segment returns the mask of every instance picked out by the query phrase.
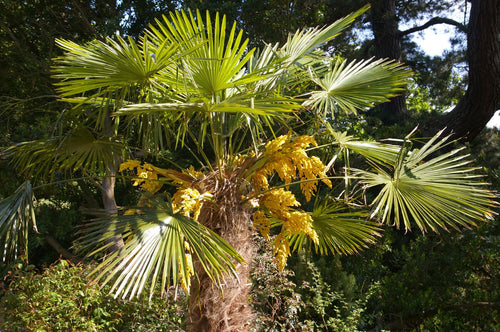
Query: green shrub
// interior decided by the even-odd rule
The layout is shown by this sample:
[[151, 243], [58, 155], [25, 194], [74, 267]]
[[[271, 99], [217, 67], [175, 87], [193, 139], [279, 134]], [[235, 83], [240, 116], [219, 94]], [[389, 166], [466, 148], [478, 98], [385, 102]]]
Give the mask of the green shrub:
[[36, 273], [33, 267], [24, 268], [22, 264], [13, 267], [4, 279], [4, 288], [0, 294], [0, 307], [4, 309], [0, 313], [0, 330], [11, 331], [25, 330], [30, 331], [135, 331], [181, 331], [184, 321], [186, 304], [184, 295], [180, 293], [177, 300], [173, 301], [173, 294], [169, 294], [163, 299], [158, 296], [150, 301], [127, 301], [113, 298], [109, 293], [109, 286], [100, 290], [98, 285], [88, 282], [86, 277], [92, 267], [79, 265], [73, 266], [66, 261], [61, 260], [41, 273]]
[[261, 244], [261, 250], [255, 259], [252, 271], [252, 285], [251, 302], [257, 314], [257, 318], [254, 326], [256, 331], [340, 331], [353, 332], [364, 326], [363, 317], [365, 313], [366, 303], [377, 290], [378, 285], [374, 285], [361, 294], [355, 290], [355, 283], [354, 276], [343, 271], [340, 261], [336, 258], [312, 260], [311, 257], [305, 257], [301, 255], [294, 255], [289, 261], [289, 267], [294, 270], [286, 269], [280, 272], [273, 259], [270, 249]]

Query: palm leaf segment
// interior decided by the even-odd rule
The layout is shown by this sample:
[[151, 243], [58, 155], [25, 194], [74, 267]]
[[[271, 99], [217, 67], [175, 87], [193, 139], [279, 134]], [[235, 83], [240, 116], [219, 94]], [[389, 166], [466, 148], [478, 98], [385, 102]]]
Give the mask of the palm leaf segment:
[[27, 258], [28, 252], [28, 234], [30, 226], [37, 232], [34, 203], [35, 199], [30, 181], [27, 181], [18, 188], [14, 194], [0, 201], [0, 241], [3, 245], [1, 255], [3, 262], [11, 262], [16, 259], [22, 254]]
[[116, 41], [109, 38], [105, 42], [95, 41], [83, 46], [67, 40], [56, 40], [59, 46], [66, 51], [65, 55], [55, 59], [56, 64], [53, 68], [54, 77], [61, 81], [56, 84], [62, 96], [74, 96], [91, 91], [97, 95], [107, 95], [111, 92], [124, 89], [131, 93], [132, 88], [143, 87], [152, 88], [156, 86], [158, 73], [175, 59], [176, 44], [171, 44], [169, 48], [162, 48], [162, 59], [169, 62], [158, 62], [152, 57], [151, 46], [146, 37], [138, 44], [130, 37], [126, 40], [116, 35]]
[[[225, 274], [235, 274], [236, 269], [234, 263], [243, 261], [242, 257], [221, 238], [210, 230], [199, 223], [182, 215], [173, 213], [170, 204], [162, 201], [158, 198], [151, 198], [149, 205], [153, 204], [156, 208], [141, 208], [141, 214], [119, 216], [111, 220], [98, 220], [88, 224], [81, 230], [84, 234], [79, 241], [82, 250], [88, 250], [90, 255], [105, 253], [110, 244], [108, 240], [120, 233], [125, 240], [125, 245], [120, 251], [106, 257], [93, 273], [96, 280], [101, 280], [105, 283], [113, 282], [112, 291], [117, 296], [121, 294], [123, 298], [132, 298], [141, 294], [147, 286], [151, 297], [155, 292], [158, 280], [161, 280], [160, 289], [163, 293], [171, 282], [173, 286], [183, 285], [188, 290], [190, 277], [193, 273], [192, 256], [196, 259], [216, 285], [220, 285]], [[94, 250], [96, 243], [101, 244]]]
[[62, 136], [57, 136], [47, 139], [20, 143], [7, 149], [6, 154], [12, 156], [12, 161], [14, 166], [25, 174], [34, 177], [53, 177], [56, 172], [61, 172], [66, 171], [70, 173], [83, 169], [87, 172], [97, 174], [106, 170], [109, 165], [115, 164], [118, 157], [122, 156], [124, 149], [123, 144], [116, 139], [108, 137], [96, 138], [92, 132], [87, 128], [83, 127], [78, 127], [69, 131]]
[[366, 221], [367, 213], [362, 211], [356, 211], [341, 202], [330, 201], [326, 201], [316, 204], [311, 214], [312, 220], [312, 226], [318, 238], [317, 243], [313, 243], [304, 233], [298, 234], [293, 234], [290, 238], [290, 245], [295, 251], [312, 244], [316, 253], [323, 255], [330, 253], [335, 254], [354, 254], [367, 247], [368, 244], [372, 244], [376, 242], [377, 237], [381, 236], [381, 230], [376, 223], [372, 222]]
[[349, 63], [345, 60], [338, 58], [333, 61], [332, 67], [323, 77], [319, 77], [311, 68], [310, 71], [311, 78], [321, 90], [314, 91], [310, 93], [310, 98], [303, 103], [304, 106], [312, 107], [322, 113], [323, 117], [327, 117], [327, 112], [330, 112], [333, 119], [335, 110], [341, 110], [347, 113], [352, 113], [356, 114], [356, 111], [371, 107], [376, 103], [386, 102], [405, 86], [408, 82], [411, 72], [400, 64], [392, 61], [380, 59], [373, 61], [368, 60], [362, 61], [353, 61]]
[[406, 229], [410, 229], [413, 222], [424, 232], [429, 228], [433, 231], [437, 232], [439, 228], [447, 229], [448, 225], [456, 229], [458, 225], [467, 227], [485, 219], [491, 219], [493, 215], [492, 209], [496, 204], [497, 195], [483, 187], [487, 184], [476, 181], [480, 175], [475, 174], [476, 168], [470, 166], [471, 161], [467, 159], [468, 155], [461, 154], [462, 149], [455, 149], [438, 156], [434, 156], [438, 151], [449, 144], [448, 137], [440, 138], [441, 131], [422, 147], [413, 149], [408, 135], [400, 148], [396, 159], [392, 162], [390, 167], [385, 163], [371, 157], [373, 167], [372, 171], [355, 170], [355, 175], [366, 188], [381, 186], [381, 190], [372, 203], [373, 207], [371, 216], [379, 218], [382, 223], [393, 223], [398, 228], [402, 223]]

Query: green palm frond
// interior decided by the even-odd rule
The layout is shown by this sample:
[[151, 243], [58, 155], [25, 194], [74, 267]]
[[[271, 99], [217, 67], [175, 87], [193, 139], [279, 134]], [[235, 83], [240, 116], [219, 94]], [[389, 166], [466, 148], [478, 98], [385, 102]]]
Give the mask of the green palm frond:
[[372, 171], [355, 170], [355, 175], [366, 188], [381, 186], [379, 194], [372, 202], [373, 208], [371, 216], [379, 218], [382, 223], [393, 224], [398, 228], [402, 223], [406, 229], [410, 229], [413, 221], [423, 232], [429, 228], [433, 231], [437, 232], [439, 228], [447, 229], [448, 225], [458, 229], [458, 225], [467, 227], [485, 219], [491, 219], [494, 213], [492, 209], [497, 205], [498, 196], [485, 188], [486, 184], [477, 181], [480, 176], [474, 172], [478, 169], [472, 166], [468, 156], [461, 153], [462, 148], [452, 150], [437, 156], [432, 155], [448, 144], [448, 137], [440, 138], [441, 131], [420, 149], [411, 149], [411, 143], [407, 136], [397, 158], [393, 163], [391, 168], [375, 164]]
[[257, 75], [242, 75], [245, 65], [251, 57], [254, 50], [247, 50], [248, 39], [243, 40], [243, 31], [237, 32], [235, 23], [227, 32], [225, 15], [221, 18], [217, 12], [213, 24], [210, 16], [207, 11], [205, 21], [198, 10], [195, 18], [191, 11], [179, 11], [170, 14], [170, 21], [165, 16], [163, 22], [157, 21], [157, 27], [150, 27], [150, 34], [156, 43], [161, 43], [166, 39], [170, 39], [185, 47], [189, 47], [192, 51], [181, 58], [175, 72], [162, 71], [162, 79], [175, 89], [181, 91], [185, 90], [189, 94], [204, 94], [208, 96], [214, 96], [226, 90], [237, 86], [241, 86], [262, 79]]
[[188, 286], [189, 274], [189, 263], [186, 255], [190, 253], [216, 285], [220, 285], [223, 281], [224, 275], [237, 273], [234, 262], [243, 262], [242, 257], [220, 237], [210, 230], [199, 223], [181, 215], [172, 213], [171, 207], [157, 199], [159, 210], [141, 209], [143, 214], [118, 216], [110, 220], [98, 220], [87, 224], [83, 230], [83, 235], [79, 240], [80, 249], [89, 251], [89, 256], [106, 252], [111, 244], [109, 241], [119, 234], [125, 239], [125, 245], [120, 251], [107, 256], [92, 274], [95, 280], [113, 284], [111, 291], [117, 296], [133, 298], [143, 293], [145, 287], [149, 285], [149, 293], [151, 297], [157, 284], [161, 284], [161, 290], [165, 291], [169, 285], [178, 286], [182, 281]]
[[280, 47], [277, 43], [273, 45], [268, 44], [261, 50], [256, 52], [256, 56], [251, 58], [247, 69], [251, 72], [255, 71], [263, 73], [271, 76], [264, 77], [256, 83], [255, 89], [261, 91], [270, 90], [276, 88], [279, 82], [286, 76], [288, 83], [297, 83], [296, 74], [301, 78], [305, 78], [303, 69], [313, 64], [313, 63], [323, 68], [322, 61], [318, 61], [319, 57], [315, 53], [319, 47], [323, 46], [349, 26], [354, 20], [371, 7], [368, 5], [355, 12], [339, 20], [328, 26], [309, 29], [298, 29], [295, 33], [288, 36], [287, 42]]
[[47, 139], [20, 143], [6, 149], [6, 154], [12, 156], [12, 162], [15, 168], [28, 175], [35, 177], [46, 177], [53, 176], [56, 171], [67, 171], [71, 172], [82, 169], [88, 172], [92, 172], [105, 171], [108, 166], [116, 163], [116, 158], [122, 156], [124, 148], [123, 144], [115, 139], [103, 137], [104, 138], [96, 138], [87, 128], [79, 127], [68, 132], [63, 136], [58, 136]]
[[374, 141], [365, 141], [357, 140], [352, 136], [347, 134], [347, 132], [340, 133], [333, 130], [330, 124], [326, 123], [326, 128], [329, 133], [335, 140], [335, 144], [340, 147], [340, 151], [347, 150], [357, 153], [370, 160], [376, 162], [391, 165], [397, 160], [400, 150], [400, 146], [390, 144], [386, 144]]
[[347, 113], [354, 113], [358, 110], [370, 107], [377, 103], [386, 102], [398, 92], [402, 91], [408, 80], [411, 75], [411, 71], [396, 62], [381, 59], [373, 61], [369, 60], [347, 63], [347, 60], [336, 59], [333, 66], [323, 77], [319, 77], [310, 69], [311, 78], [322, 90], [310, 92], [310, 98], [303, 103], [306, 106], [316, 109], [325, 116], [331, 111], [334, 117], [334, 110], [341, 110]]
[[381, 230], [375, 222], [366, 221], [367, 212], [361, 211], [355, 211], [351, 209], [342, 202], [333, 202], [325, 201], [316, 205], [311, 213], [313, 228], [318, 236], [318, 244], [314, 244], [310, 238], [304, 234], [293, 235], [290, 239], [290, 247], [296, 250], [302, 248], [305, 244], [314, 246], [315, 252], [324, 255], [329, 253], [336, 254], [354, 254], [365, 248], [370, 244], [375, 243], [377, 238], [381, 236]]
[[172, 43], [162, 58], [168, 61], [161, 63], [153, 58], [147, 39], [138, 44], [132, 38], [124, 39], [116, 35], [116, 41], [109, 38], [105, 42], [99, 41], [94, 41], [84, 46], [65, 40], [57, 40], [57, 44], [66, 51], [64, 55], [55, 59], [55, 66], [53, 67], [54, 77], [62, 81], [56, 84], [62, 96], [72, 96], [87, 92], [94, 92], [100, 90], [104, 93], [111, 91], [123, 89], [130, 89], [129, 94], [133, 92], [136, 86], [155, 86], [154, 76], [161, 70], [172, 63], [175, 59], [174, 55], [178, 46]]
[[289, 36], [287, 41], [280, 50], [280, 51], [288, 64], [293, 64], [298, 60], [324, 44], [339, 34], [353, 22], [358, 17], [368, 10], [371, 6], [367, 5], [345, 17], [340, 19], [328, 26], [320, 28], [306, 29], [299, 29], [294, 34]]
[[28, 234], [30, 226], [37, 232], [34, 205], [35, 199], [32, 186], [30, 181], [26, 181], [16, 190], [14, 194], [0, 201], [0, 243], [2, 243], [2, 262], [11, 262], [18, 258], [20, 254], [28, 256]]
[[148, 114], [156, 112], [164, 113], [193, 112], [210, 112], [233, 113], [245, 113], [263, 116], [271, 116], [289, 113], [298, 108], [300, 104], [293, 100], [286, 98], [268, 98], [264, 100], [256, 99], [246, 96], [234, 96], [215, 104], [205, 103], [159, 103], [153, 104], [145, 103], [128, 105], [114, 113], [117, 115], [135, 116], [141, 114]]

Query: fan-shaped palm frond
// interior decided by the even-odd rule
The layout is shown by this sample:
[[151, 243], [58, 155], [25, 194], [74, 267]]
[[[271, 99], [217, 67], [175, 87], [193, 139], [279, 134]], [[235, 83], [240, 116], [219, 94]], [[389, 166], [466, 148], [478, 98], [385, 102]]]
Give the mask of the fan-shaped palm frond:
[[162, 44], [166, 40], [170, 40], [184, 48], [189, 47], [192, 51], [179, 59], [178, 66], [174, 71], [163, 71], [162, 79], [170, 86], [177, 91], [185, 91], [188, 95], [193, 93], [197, 96], [201, 93], [211, 97], [223, 91], [236, 86], [241, 86], [262, 79], [256, 75], [242, 75], [244, 67], [254, 51], [247, 49], [248, 39], [243, 40], [243, 31], [237, 32], [235, 23], [226, 35], [226, 19], [224, 15], [221, 20], [217, 12], [213, 24], [207, 11], [205, 21], [198, 10], [195, 18], [191, 12], [178, 11], [170, 14], [170, 21], [165, 16], [163, 22], [157, 21], [156, 26], [150, 28], [149, 36], [157, 44]]
[[21, 254], [28, 255], [28, 234], [30, 226], [36, 231], [36, 221], [34, 209], [34, 204], [35, 198], [30, 181], [26, 181], [16, 190], [14, 194], [0, 201], [0, 242], [3, 246], [2, 251], [2, 262], [11, 262], [17, 258]]
[[11, 156], [13, 164], [17, 169], [26, 174], [35, 177], [44, 177], [53, 176], [56, 171], [74, 171], [82, 168], [89, 172], [105, 171], [108, 166], [116, 163], [116, 158], [122, 156], [124, 149], [123, 144], [116, 139], [108, 138], [95, 138], [93, 134], [85, 127], [79, 127], [68, 132], [63, 136], [58, 136], [47, 139], [20, 143], [11, 147], [6, 150], [6, 154]]
[[340, 147], [340, 152], [345, 149], [352, 151], [361, 155], [369, 160], [389, 165], [391, 165], [397, 160], [400, 150], [400, 146], [390, 144], [386, 144], [374, 141], [364, 141], [356, 140], [353, 136], [347, 135], [347, 132], [339, 133], [341, 132], [335, 132], [327, 122], [326, 127], [328, 131], [333, 137], [335, 139], [335, 143]]
[[[322, 66], [322, 61], [317, 60], [323, 57], [313, 53], [320, 47], [323, 46], [330, 40], [339, 34], [346, 28], [359, 16], [369, 9], [368, 5], [355, 12], [338, 20], [330, 25], [325, 27], [318, 27], [311, 29], [299, 29], [293, 34], [289, 35], [287, 42], [280, 47], [277, 43], [273, 45], [268, 44], [261, 50], [256, 52], [256, 55], [250, 59], [248, 69], [251, 72], [256, 71], [272, 75], [264, 78], [258, 81], [255, 88], [258, 91], [270, 90], [276, 87], [278, 83], [286, 77], [287, 84], [290, 84], [290, 78], [295, 77], [298, 73], [303, 78], [303, 70], [313, 64]], [[294, 70], [294, 67], [299, 67], [298, 71]]]
[[359, 62], [353, 61], [349, 63], [345, 60], [337, 59], [334, 63], [333, 68], [326, 73], [324, 77], [317, 77], [311, 68], [310, 70], [311, 78], [322, 90], [310, 92], [310, 98], [303, 103], [306, 106], [316, 109], [325, 116], [331, 110], [333, 118], [333, 114], [334, 110], [341, 110], [347, 113], [351, 112], [356, 114], [356, 110], [372, 107], [376, 103], [386, 102], [406, 85], [411, 74], [410, 70], [395, 62], [381, 59], [373, 61], [368, 60]]
[[337, 254], [352, 254], [367, 247], [367, 245], [375, 243], [377, 237], [381, 236], [381, 230], [377, 224], [366, 220], [367, 212], [361, 211], [354, 211], [347, 206], [342, 202], [331, 202], [325, 201], [316, 205], [311, 215], [313, 228], [318, 236], [318, 243], [314, 244], [309, 237], [304, 234], [293, 235], [290, 239], [290, 246], [295, 250], [302, 248], [306, 243], [314, 246], [316, 252], [323, 255], [328, 253]]
[[150, 297], [159, 282], [163, 292], [170, 284], [177, 286], [181, 283], [188, 287], [190, 275], [193, 271], [187, 256], [190, 253], [216, 285], [220, 285], [225, 274], [236, 274], [236, 268], [234, 262], [243, 262], [242, 257], [221, 238], [203, 225], [193, 220], [178, 214], [173, 214], [170, 205], [155, 198], [156, 210], [141, 208], [141, 214], [119, 216], [109, 220], [98, 220], [90, 223], [82, 229], [83, 235], [78, 242], [82, 250], [88, 250], [90, 255], [106, 252], [110, 245], [109, 240], [120, 233], [125, 240], [125, 245], [120, 251], [106, 257], [93, 273], [96, 280], [103, 280], [103, 283], [113, 282], [112, 291], [117, 296], [132, 298], [141, 294], [148, 283]]
[[302, 29], [297, 30], [296, 33], [289, 36], [287, 41], [280, 50], [280, 51], [288, 64], [292, 64], [312, 51], [321, 46], [339, 34], [353, 22], [358, 17], [368, 10], [371, 6], [367, 5], [357, 11], [347, 16], [336, 21], [330, 25], [322, 28]]
[[60, 79], [61, 83], [56, 83], [62, 96], [74, 96], [82, 93], [100, 91], [100, 95], [112, 91], [122, 89], [128, 89], [132, 90], [139, 85], [145, 85], [149, 87], [154, 87], [156, 83], [153, 78], [161, 70], [175, 61], [176, 44], [171, 44], [163, 58], [166, 62], [159, 62], [153, 56], [149, 49], [151, 46], [145, 38], [139, 45], [131, 37], [126, 40], [116, 35], [116, 41], [109, 38], [105, 42], [99, 41], [94, 41], [84, 46], [65, 40], [56, 40], [57, 44], [66, 51], [64, 55], [55, 59], [55, 66], [53, 67], [54, 77]]
[[438, 156], [431, 156], [448, 143], [448, 137], [440, 138], [440, 132], [419, 149], [412, 149], [408, 136], [401, 148], [397, 159], [393, 163], [391, 168], [375, 164], [372, 171], [355, 170], [355, 174], [366, 188], [382, 186], [379, 194], [372, 202], [373, 208], [372, 217], [379, 217], [382, 223], [394, 223], [398, 228], [402, 222], [406, 229], [410, 229], [413, 221], [423, 231], [430, 229], [437, 232], [439, 228], [453, 227], [475, 225], [475, 221], [479, 221], [492, 218], [492, 209], [496, 204], [497, 195], [485, 188], [485, 184], [476, 180], [480, 175], [475, 174], [477, 168], [470, 166], [471, 161], [467, 159], [468, 155], [461, 154], [462, 149], [456, 149]]

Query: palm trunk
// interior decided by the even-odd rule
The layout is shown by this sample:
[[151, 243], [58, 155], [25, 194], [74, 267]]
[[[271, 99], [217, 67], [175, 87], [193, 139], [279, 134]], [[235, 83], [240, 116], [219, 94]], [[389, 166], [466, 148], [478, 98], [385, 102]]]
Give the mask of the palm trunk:
[[[114, 156], [114, 160], [112, 162], [108, 162], [107, 167], [107, 175], [105, 176], [101, 185], [101, 191], [104, 209], [107, 216], [116, 216], [118, 208], [116, 202], [114, 188], [115, 190], [116, 177], [120, 156]], [[103, 133], [108, 137], [113, 137], [114, 134], [112, 120], [109, 111], [104, 118], [103, 127]], [[109, 252], [115, 252], [121, 249], [124, 245], [124, 243], [121, 234], [117, 234], [107, 241], [114, 244], [109, 248]]]
[[[116, 178], [116, 169], [115, 165], [108, 165], [108, 176], [105, 177], [101, 185], [101, 191], [104, 209], [107, 216], [115, 216], [117, 213], [117, 207], [114, 190], [115, 186]], [[115, 252], [121, 249], [124, 245], [123, 240], [120, 234], [118, 234], [109, 240], [109, 242], [114, 244], [109, 248], [109, 252]]]
[[[241, 203], [241, 194], [239, 190], [239, 185], [222, 180], [224, 188], [214, 195], [215, 205], [204, 205], [200, 214], [199, 222], [216, 232], [244, 257], [245, 263], [237, 265], [237, 276], [227, 276], [224, 280], [221, 288], [217, 288], [212, 282], [198, 262], [193, 262], [196, 276], [191, 287], [190, 296], [190, 317], [188, 330], [193, 332], [230, 331], [247, 331], [254, 320], [254, 313], [248, 301], [251, 289], [250, 274], [250, 266], [257, 251], [257, 246], [253, 239], [253, 232], [251, 226], [251, 208]], [[221, 188], [221, 183], [210, 183], [211, 188]]]

